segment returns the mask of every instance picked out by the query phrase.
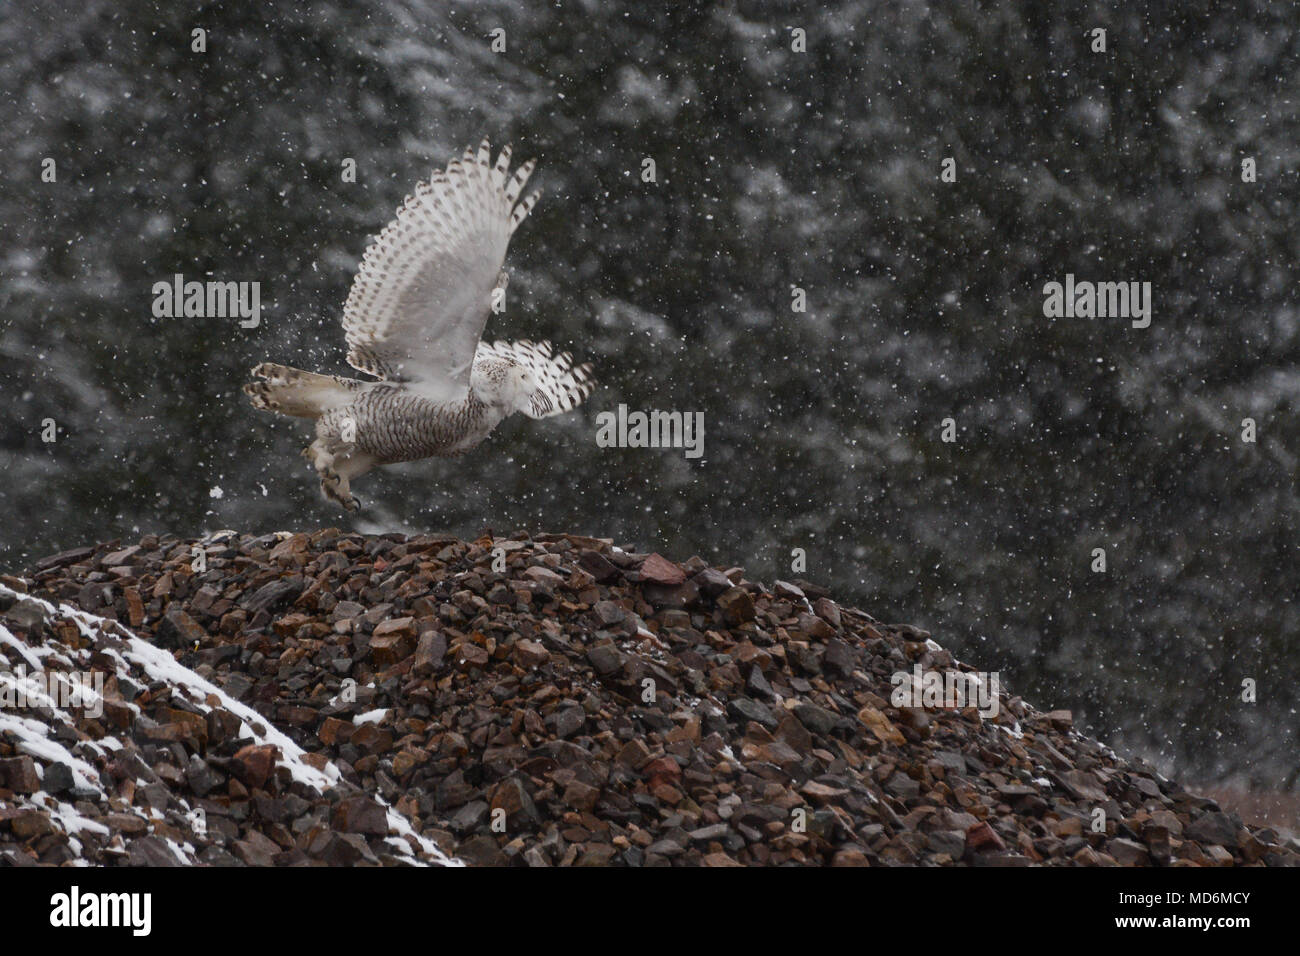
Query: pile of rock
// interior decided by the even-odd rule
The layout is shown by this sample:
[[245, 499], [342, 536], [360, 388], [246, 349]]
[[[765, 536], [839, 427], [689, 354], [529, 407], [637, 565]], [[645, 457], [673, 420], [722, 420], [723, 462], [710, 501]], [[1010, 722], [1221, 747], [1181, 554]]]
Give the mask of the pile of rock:
[[101, 715], [54, 701], [0, 709], [0, 862], [335, 864], [447, 862], [530, 865], [966, 864], [979, 865], [1288, 865], [1300, 861], [1299, 850], [1073, 730], [1068, 712], [1039, 713], [1018, 698], [998, 695], [996, 717], [970, 707], [894, 706], [898, 674], [970, 672], [918, 628], [880, 623], [803, 580], [763, 585], [695, 558], [681, 564], [576, 535], [362, 537], [332, 529], [311, 534], [217, 535], [198, 542], [151, 536], [125, 548], [115, 543], [53, 555], [24, 577], [0, 577], [0, 688], [18, 679], [2, 670], [97, 672], [105, 675]]

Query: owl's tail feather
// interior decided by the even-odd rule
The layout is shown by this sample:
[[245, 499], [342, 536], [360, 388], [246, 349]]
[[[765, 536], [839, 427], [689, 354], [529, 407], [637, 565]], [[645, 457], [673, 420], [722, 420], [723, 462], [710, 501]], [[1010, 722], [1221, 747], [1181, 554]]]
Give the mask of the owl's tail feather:
[[332, 408], [352, 403], [356, 392], [366, 384], [358, 380], [314, 373], [274, 363], [261, 363], [251, 370], [252, 375], [260, 380], [242, 386], [255, 408], [298, 417], [317, 418]]

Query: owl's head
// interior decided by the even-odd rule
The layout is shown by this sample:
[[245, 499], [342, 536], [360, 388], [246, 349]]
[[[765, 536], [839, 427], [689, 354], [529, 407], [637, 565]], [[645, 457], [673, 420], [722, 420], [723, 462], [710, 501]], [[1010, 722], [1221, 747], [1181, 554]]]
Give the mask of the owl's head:
[[473, 383], [475, 394], [484, 403], [501, 409], [507, 414], [522, 411], [529, 407], [532, 395], [537, 389], [538, 385], [531, 371], [521, 365], [511, 362], [479, 363], [475, 370], [477, 374]]

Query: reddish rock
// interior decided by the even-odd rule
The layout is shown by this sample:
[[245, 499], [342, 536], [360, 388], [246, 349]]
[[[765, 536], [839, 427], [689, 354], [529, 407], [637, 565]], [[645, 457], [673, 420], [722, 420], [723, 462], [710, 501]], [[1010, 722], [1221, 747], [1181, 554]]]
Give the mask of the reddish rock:
[[880, 711], [873, 707], [867, 706], [858, 711], [857, 717], [860, 722], [869, 729], [876, 738], [883, 743], [901, 746], [906, 743], [906, 739], [893, 723]]
[[518, 825], [522, 820], [535, 821], [537, 817], [535, 806], [521, 780], [516, 777], [512, 777], [500, 782], [493, 790], [489, 806], [492, 811], [504, 810], [508, 825]]
[[345, 832], [382, 836], [386, 836], [390, 830], [386, 811], [371, 797], [364, 795], [356, 795], [344, 799], [337, 804], [332, 815], [332, 824], [335, 829]]
[[28, 755], [12, 758], [0, 759], [0, 786], [19, 794], [33, 794], [42, 788], [34, 760]]
[[[362, 535], [327, 529], [293, 537], [226, 533], [209, 538], [209, 571], [190, 573], [191, 541], [146, 535], [130, 554], [116, 542], [5, 585], [57, 603], [78, 600], [137, 629], [140, 639], [176, 649], [176, 683], [121, 653], [117, 623], [104, 633], [44, 611], [28, 624], [21, 607], [2, 612], [15, 629], [41, 628], [40, 642], [107, 673], [103, 716], [29, 709], [24, 715], [94, 767], [109, 799], [82, 801], [77, 808], [110, 829], [68, 841], [45, 809], [20, 805], [39, 786], [71, 799], [74, 780], [66, 764], [21, 752], [13, 735], [0, 735], [0, 863], [172, 865], [180, 861], [214, 865], [389, 864], [428, 858], [420, 843], [388, 839], [400, 814], [416, 832], [475, 865], [1172, 865], [1286, 865], [1300, 860], [1279, 838], [1123, 759], [1074, 729], [1065, 713], [1042, 713], [1006, 694], [1000, 701], [1005, 722], [982, 720], [972, 709], [893, 709], [891, 673], [913, 666], [942, 671], [961, 666], [920, 629], [885, 624], [836, 604], [814, 582], [777, 582], [769, 592], [696, 557], [681, 564], [571, 535], [487, 535], [472, 543], [441, 535]], [[183, 678], [188, 666], [257, 715], [232, 713], [221, 695]], [[279, 762], [315, 769], [333, 783], [323, 788], [277, 770]], [[284, 759], [269, 741], [278, 729], [308, 750]], [[1104, 803], [1111, 815], [1106, 836], [1091, 833], [1092, 812]], [[495, 545], [510, 555], [505, 571], [492, 570]], [[795, 809], [809, 811], [804, 833], [790, 827]], [[208, 811], [204, 825], [185, 816], [185, 806]], [[118, 743], [101, 751], [87, 745], [108, 735]], [[384, 716], [358, 725], [353, 718], [372, 711]]]
[[643, 767], [642, 774], [647, 780], [647, 785], [652, 789], [661, 784], [675, 785], [681, 778], [682, 772], [680, 765], [670, 757], [663, 757], [651, 761]]
[[686, 574], [679, 566], [658, 554], [654, 553], [647, 557], [638, 570], [641, 582], [670, 587], [680, 585], [686, 581]]
[[180, 732], [176, 739], [182, 740], [191, 739], [197, 743], [198, 747], [205, 748], [208, 740], [208, 726], [206, 716], [173, 708], [168, 708], [163, 712], [169, 724], [178, 728]]
[[651, 754], [644, 742], [639, 738], [635, 738], [623, 746], [618, 755], [618, 762], [634, 770], [641, 771], [651, 760]]
[[746, 589], [739, 587], [732, 587], [718, 596], [717, 601], [718, 605], [722, 610], [727, 621], [732, 625], [753, 621], [755, 617], [755, 609], [753, 599]]
[[14, 835], [20, 840], [26, 841], [53, 833], [56, 829], [47, 812], [38, 810], [23, 810], [8, 820], [10, 829]]
[[391, 730], [372, 721], [368, 721], [354, 727], [348, 742], [368, 754], [383, 754], [392, 749], [394, 742], [394, 737]]
[[799, 788], [799, 792], [808, 798], [810, 802], [817, 806], [823, 806], [840, 802], [851, 793], [845, 788], [835, 787], [813, 781], [808, 781]]
[[277, 746], [252, 744], [241, 748], [231, 759], [231, 772], [241, 781], [253, 789], [261, 789], [274, 771], [281, 754]]
[[546, 567], [535, 566], [527, 568], [524, 572], [524, 576], [548, 591], [552, 591], [565, 583], [565, 577]]
[[968, 851], [977, 852], [1000, 851], [1005, 849], [1005, 843], [990, 826], [987, 822], [980, 822], [970, 827], [966, 832], [966, 847]]
[[417, 629], [415, 619], [411, 617], [402, 617], [383, 621], [375, 627], [370, 640], [370, 646], [372, 658], [378, 667], [389, 667], [403, 660], [415, 652], [417, 641]]
[[127, 623], [134, 628], [140, 626], [144, 620], [144, 605], [137, 587], [130, 586], [123, 589], [123, 593], [127, 608]]
[[597, 788], [574, 780], [565, 790], [562, 799], [566, 805], [580, 811], [591, 812], [594, 808], [600, 792]]
[[462, 666], [468, 668], [474, 667], [481, 668], [486, 666], [490, 658], [486, 649], [471, 642], [464, 642], [458, 649], [458, 659]]
[[514, 656], [517, 663], [521, 666], [527, 668], [533, 668], [541, 666], [549, 661], [550, 655], [544, 646], [537, 641], [521, 640], [514, 645]]
[[316, 735], [326, 747], [333, 747], [338, 744], [346, 744], [350, 739], [355, 728], [353, 723], [346, 721], [341, 721], [336, 717], [326, 717], [316, 731]]
[[837, 630], [843, 625], [839, 609], [829, 598], [820, 597], [813, 604], [814, 613], [832, 628]]

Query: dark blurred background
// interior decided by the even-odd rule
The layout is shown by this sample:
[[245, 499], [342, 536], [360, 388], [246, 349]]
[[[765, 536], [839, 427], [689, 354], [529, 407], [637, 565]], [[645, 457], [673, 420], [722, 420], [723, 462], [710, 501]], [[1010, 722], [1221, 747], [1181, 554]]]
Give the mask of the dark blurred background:
[[[1292, 3], [964, 3], [681, 4], [340, 2], [284, 4], [84, 1], [0, 6], [0, 463], [0, 566], [12, 572], [57, 549], [162, 530], [193, 536], [212, 529], [568, 530], [682, 558], [695, 553], [767, 581], [790, 576], [790, 550], [807, 549], [809, 577], [883, 619], [915, 623], [1037, 705], [1075, 709], [1077, 725], [1193, 781], [1290, 788], [1297, 757], [1297, 487], [1300, 308], [1297, 303], [1300, 17]], [[418, 180], [484, 134], [538, 160], [543, 199], [511, 244], [509, 312], [489, 323], [489, 337], [549, 337], [595, 364], [602, 387], [581, 412], [542, 423], [513, 419], [466, 459], [407, 464], [363, 478], [357, 518], [325, 504], [297, 450], [310, 439], [307, 423], [253, 412], [238, 389], [259, 359], [344, 373], [340, 311], [362, 250]], [[262, 283], [262, 326], [243, 330], [235, 320], [154, 319], [150, 286], [177, 274]], [[618, 406], [704, 411], [707, 455], [596, 447], [595, 413]], [[1140, 331], [1122, 319], [1044, 319], [1042, 285], [1065, 277], [1153, 283], [1153, 324]], [[791, 286], [807, 289], [808, 312], [791, 312]], [[58, 182], [40, 182], [42, 158], [57, 160]], [[943, 157], [956, 158], [957, 182], [939, 181]], [[1258, 682], [1258, 703], [1241, 702], [1243, 678]], [[1092, 28], [1107, 29], [1107, 53], [1092, 52]], [[206, 29], [207, 53], [191, 53], [192, 29]], [[1258, 422], [1259, 442], [1241, 441], [1242, 419]], [[956, 419], [958, 442], [939, 441], [945, 417]], [[1095, 547], [1107, 549], [1108, 572], [1090, 571]], [[641, 182], [642, 159], [655, 159], [658, 183]], [[1258, 183], [1240, 181], [1245, 157], [1257, 161]], [[807, 53], [791, 51], [793, 27], [807, 31]], [[41, 442], [43, 419], [57, 421], [58, 442]], [[355, 185], [339, 175], [346, 157], [358, 162]], [[506, 53], [490, 51], [493, 29], [505, 29]]]

